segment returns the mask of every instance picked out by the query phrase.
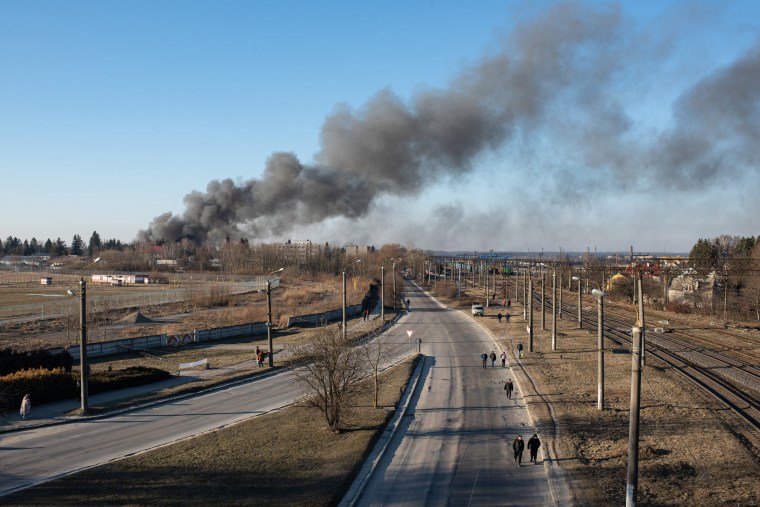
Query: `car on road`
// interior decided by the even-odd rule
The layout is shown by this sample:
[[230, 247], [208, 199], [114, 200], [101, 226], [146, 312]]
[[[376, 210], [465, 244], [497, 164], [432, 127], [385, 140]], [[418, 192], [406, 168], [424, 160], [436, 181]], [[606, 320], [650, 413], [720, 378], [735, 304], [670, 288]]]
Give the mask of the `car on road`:
[[473, 316], [483, 316], [484, 314], [484, 308], [482, 304], [472, 304], [471, 311]]

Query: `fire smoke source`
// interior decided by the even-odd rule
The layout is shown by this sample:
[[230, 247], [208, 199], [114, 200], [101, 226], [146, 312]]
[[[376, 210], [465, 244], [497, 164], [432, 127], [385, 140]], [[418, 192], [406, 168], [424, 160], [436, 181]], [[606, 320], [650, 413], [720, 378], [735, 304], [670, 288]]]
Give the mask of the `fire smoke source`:
[[[676, 182], [683, 187], [702, 185], [731, 174], [737, 165], [757, 164], [758, 156], [753, 144], [760, 133], [760, 44], [734, 63], [701, 80], [684, 93], [676, 103], [670, 129], [644, 137], [618, 101], [613, 89], [639, 51], [642, 38], [633, 34], [618, 7], [590, 7], [575, 3], [555, 5], [539, 17], [516, 26], [500, 51], [463, 70], [446, 89], [427, 89], [405, 101], [388, 90], [380, 91], [357, 111], [341, 105], [326, 118], [321, 131], [321, 149], [312, 165], [302, 164], [294, 154], [278, 152], [271, 155], [261, 178], [238, 184], [229, 179], [209, 182], [205, 193], [194, 191], [184, 198], [186, 209], [181, 215], [163, 214], [153, 220], [148, 229], [140, 232], [140, 239], [173, 241], [188, 236], [199, 242], [220, 240], [226, 236], [255, 235], [263, 236], [335, 217], [360, 218], [367, 214], [375, 200], [383, 195], [414, 196], [421, 192], [424, 181], [456, 177], [472, 170], [477, 155], [509, 144], [528, 143], [538, 134], [551, 136], [551, 144], [565, 151], [571, 166], [584, 168], [594, 182], [608, 185], [645, 187]], [[556, 178], [566, 177], [565, 169], [556, 173]]]

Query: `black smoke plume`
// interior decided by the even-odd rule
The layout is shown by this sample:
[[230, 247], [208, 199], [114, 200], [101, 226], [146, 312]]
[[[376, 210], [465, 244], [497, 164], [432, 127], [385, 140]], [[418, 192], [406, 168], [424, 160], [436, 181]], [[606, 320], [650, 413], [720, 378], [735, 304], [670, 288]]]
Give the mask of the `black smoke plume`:
[[631, 63], [644, 52], [644, 34], [634, 34], [618, 7], [590, 7], [574, 3], [555, 5], [539, 17], [517, 25], [498, 50], [463, 70], [446, 89], [425, 89], [406, 101], [389, 90], [382, 90], [357, 111], [341, 105], [325, 119], [321, 132], [321, 149], [314, 164], [302, 164], [294, 154], [278, 152], [271, 155], [261, 178], [238, 184], [229, 179], [209, 182], [205, 192], [194, 191], [184, 198], [186, 209], [181, 215], [163, 214], [154, 219], [147, 230], [139, 232], [140, 239], [170, 241], [189, 236], [199, 242], [220, 240], [227, 236], [264, 236], [336, 217], [359, 218], [368, 214], [374, 201], [383, 195], [416, 196], [425, 185], [471, 172], [478, 155], [497, 148], [530, 146], [535, 135], [549, 135], [551, 145], [567, 153], [568, 166], [556, 171], [556, 178], [575, 178], [568, 168], [576, 167], [584, 182], [644, 189], [653, 185], [677, 185], [679, 189], [693, 188], [731, 175], [738, 168], [757, 167], [760, 130], [760, 45], [726, 68], [719, 69], [686, 91], [675, 104], [670, 128], [644, 137], [616, 98], [615, 87], [627, 79], [637, 79]]

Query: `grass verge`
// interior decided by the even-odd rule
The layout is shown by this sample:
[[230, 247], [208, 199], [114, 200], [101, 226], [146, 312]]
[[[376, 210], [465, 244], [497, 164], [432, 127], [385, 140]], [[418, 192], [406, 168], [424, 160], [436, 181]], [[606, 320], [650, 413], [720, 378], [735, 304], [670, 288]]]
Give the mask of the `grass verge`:
[[370, 390], [365, 390], [353, 400], [349, 427], [339, 435], [328, 431], [321, 413], [305, 406], [294, 406], [194, 438], [55, 480], [2, 499], [4, 505], [167, 505], [192, 504], [294, 506], [313, 506], [334, 505], [343, 495], [372, 445], [389, 419], [414, 368], [415, 359], [410, 359], [381, 374], [380, 409], [373, 408]]

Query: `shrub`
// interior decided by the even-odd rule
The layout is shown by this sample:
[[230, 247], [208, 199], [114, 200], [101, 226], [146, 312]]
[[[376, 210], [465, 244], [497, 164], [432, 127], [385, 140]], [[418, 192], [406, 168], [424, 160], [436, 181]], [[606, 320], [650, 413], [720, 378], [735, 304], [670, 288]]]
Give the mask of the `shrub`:
[[231, 299], [230, 289], [228, 287], [218, 286], [212, 286], [206, 290], [191, 293], [191, 302], [196, 306], [202, 308], [229, 306]]
[[160, 369], [140, 366], [135, 366], [124, 369], [112, 371], [102, 371], [91, 374], [88, 384], [89, 393], [93, 394], [131, 387], [139, 386], [168, 379], [172, 376], [169, 372]]
[[51, 370], [43, 368], [22, 370], [0, 377], [0, 393], [5, 393], [4, 400], [0, 404], [5, 410], [19, 406], [24, 394], [30, 394], [33, 406], [36, 403], [42, 403], [76, 397], [76, 383], [71, 374], [62, 368], [56, 368]]
[[73, 364], [73, 358], [66, 350], [59, 353], [52, 353], [46, 350], [42, 349], [25, 352], [19, 352], [8, 348], [0, 350], [0, 376], [11, 374], [21, 370], [42, 368], [50, 370], [62, 367], [65, 371], [70, 372]]

